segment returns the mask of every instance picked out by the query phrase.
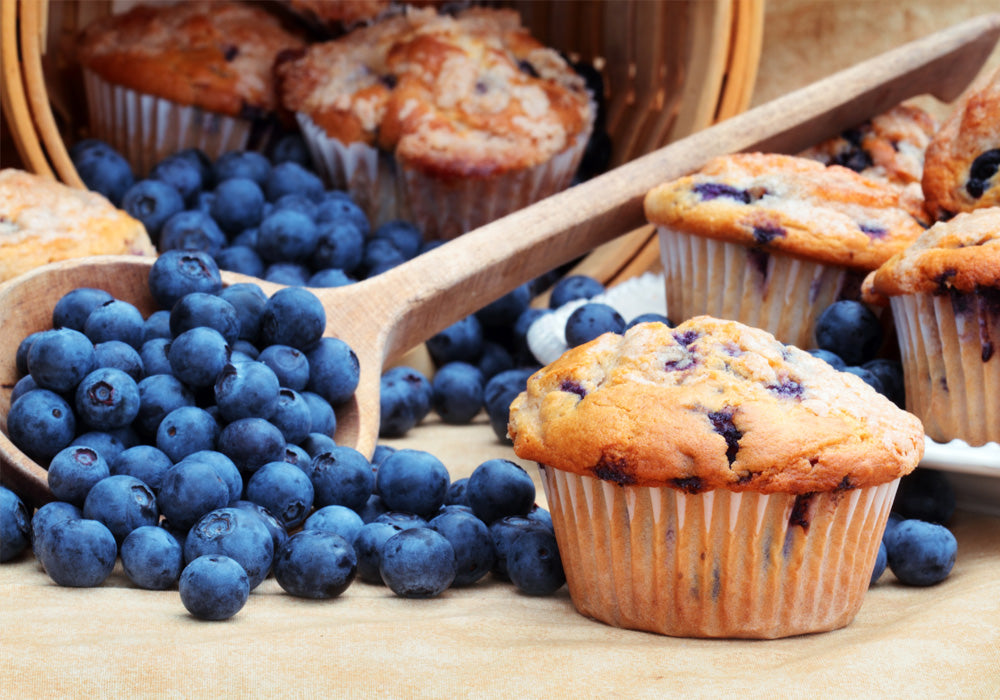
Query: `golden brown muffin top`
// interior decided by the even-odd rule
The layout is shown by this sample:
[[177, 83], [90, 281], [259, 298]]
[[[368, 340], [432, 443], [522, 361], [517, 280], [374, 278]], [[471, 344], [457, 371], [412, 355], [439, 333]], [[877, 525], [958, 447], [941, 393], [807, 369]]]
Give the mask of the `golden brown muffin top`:
[[683, 232], [739, 243], [747, 246], [861, 270], [873, 270], [924, 232], [922, 202], [909, 197], [903, 188], [868, 178], [840, 165], [828, 165], [803, 157], [777, 154], [747, 153], [716, 157], [696, 173], [655, 187], [644, 199], [646, 217], [653, 223]]
[[281, 51], [302, 49], [304, 42], [300, 35], [285, 28], [277, 18], [261, 6], [252, 3], [185, 1], [173, 5], [137, 6], [124, 13], [102, 17], [87, 26], [79, 38], [79, 60], [84, 67], [93, 71], [108, 82], [173, 101], [232, 116], [255, 116], [275, 110], [277, 103], [273, 75], [274, 62]]
[[927, 149], [922, 185], [929, 212], [937, 219], [945, 219], [957, 213], [984, 207], [1000, 206], [1000, 112], [1000, 68], [986, 80], [976, 85], [959, 100]]
[[590, 134], [594, 110], [584, 82], [561, 57], [532, 38], [514, 11], [474, 8], [452, 16], [417, 8], [353, 31], [343, 37], [311, 46], [302, 58], [278, 66], [284, 107], [307, 116], [331, 137], [346, 143], [361, 142], [392, 151], [404, 165], [435, 176], [481, 177], [540, 164], [574, 144], [578, 136]]
[[991, 207], [960, 214], [948, 221], [935, 224], [906, 249], [889, 260], [866, 278], [866, 294], [877, 297], [921, 293], [947, 293], [953, 290], [962, 293], [970, 293], [986, 289], [1000, 290], [1000, 207]]
[[561, 358], [532, 375], [525, 391], [512, 402], [508, 429], [518, 456], [544, 465], [625, 485], [668, 486], [691, 492], [720, 488], [736, 491], [803, 494], [866, 487], [888, 482], [915, 469], [924, 451], [924, 434], [921, 422], [878, 393], [857, 376], [839, 371], [802, 350], [779, 342], [767, 332], [737, 323], [700, 315], [672, 329], [660, 323], [639, 324], [622, 335], [609, 333], [566, 352]]

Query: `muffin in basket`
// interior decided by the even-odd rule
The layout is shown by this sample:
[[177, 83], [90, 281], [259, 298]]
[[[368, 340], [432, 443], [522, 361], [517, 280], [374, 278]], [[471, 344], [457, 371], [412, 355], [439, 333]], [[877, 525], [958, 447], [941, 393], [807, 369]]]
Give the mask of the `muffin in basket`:
[[278, 68], [283, 105], [296, 115], [317, 166], [335, 186], [348, 189], [376, 224], [394, 218], [412, 219], [428, 239], [449, 239], [560, 190], [571, 182], [592, 128], [596, 109], [582, 78], [558, 54], [532, 38], [514, 11], [471, 7], [453, 16], [426, 8], [407, 11], [353, 31], [343, 37], [311, 46], [301, 58], [281, 62]]
[[0, 282], [47, 263], [83, 256], [105, 254], [134, 254], [155, 255], [155, 250], [142, 223], [115, 207], [103, 196], [94, 192], [72, 188], [51, 179], [16, 169], [5, 169], [0, 172]]
[[273, 64], [282, 51], [299, 49], [305, 44], [300, 34], [286, 27], [261, 4], [196, 0], [167, 5], [138, 5], [123, 13], [104, 16], [87, 25], [78, 39], [78, 57], [83, 70], [92, 135], [108, 142], [121, 152], [141, 175], [166, 155], [195, 146], [213, 158], [232, 150], [263, 148], [276, 124], [277, 99], [273, 79]]
[[1000, 207], [1000, 67], [992, 75], [966, 92], [946, 119], [927, 150], [922, 185], [929, 212], [937, 219], [946, 219], [958, 213], [984, 207]]
[[960, 438], [973, 446], [1000, 441], [1000, 264], [1000, 207], [975, 209], [934, 225], [905, 250], [893, 257], [865, 280], [865, 294], [871, 301], [888, 300], [892, 307], [903, 366], [907, 408], [922, 419], [928, 436], [941, 443]]
[[657, 226], [666, 278], [668, 315], [677, 320], [703, 314], [734, 320], [769, 331], [781, 341], [804, 348], [812, 347], [815, 320], [824, 309], [839, 298], [858, 299], [862, 277], [917, 238], [925, 226], [922, 200], [908, 189], [866, 177], [839, 165], [828, 166], [808, 158], [777, 154], [747, 153], [714, 158], [699, 172], [658, 186], [647, 194], [644, 203], [647, 218]]
[[862, 381], [760, 330], [702, 315], [671, 329], [660, 323], [637, 324], [623, 335], [607, 334], [575, 348], [533, 375], [512, 405], [508, 429], [518, 456], [539, 463], [573, 604], [581, 613], [612, 625], [676, 636], [773, 638], [840, 628], [854, 619], [867, 588], [899, 478], [913, 470], [923, 455], [923, 431], [919, 419], [901, 410]]

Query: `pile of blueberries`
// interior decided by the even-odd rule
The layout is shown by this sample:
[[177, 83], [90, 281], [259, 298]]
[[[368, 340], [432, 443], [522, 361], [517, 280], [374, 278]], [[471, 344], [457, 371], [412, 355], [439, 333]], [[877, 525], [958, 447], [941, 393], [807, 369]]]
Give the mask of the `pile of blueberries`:
[[48, 485], [56, 499], [31, 515], [12, 491], [0, 491], [3, 561], [14, 557], [30, 543], [47, 574], [62, 586], [97, 586], [110, 575], [118, 558], [132, 583], [148, 589], [179, 589], [184, 606], [197, 618], [226, 619], [240, 610], [250, 592], [271, 573], [289, 594], [319, 599], [337, 596], [356, 578], [385, 585], [402, 597], [433, 597], [451, 586], [470, 585], [492, 572], [530, 595], [550, 595], [565, 582], [549, 515], [536, 506], [533, 480], [515, 462], [495, 459], [478, 466], [469, 478], [451, 482], [446, 467], [430, 453], [380, 445], [371, 461], [351, 447], [335, 445], [336, 407], [351, 398], [360, 378], [357, 357], [342, 340], [323, 336], [326, 315], [316, 295], [303, 287], [287, 287], [267, 298], [255, 283], [222, 286], [219, 268], [206, 252], [171, 250], [160, 255], [150, 269], [149, 290], [159, 309], [145, 318], [135, 306], [96, 288], [69, 291], [53, 308], [53, 329], [31, 334], [20, 343], [16, 361], [22, 377], [14, 387], [7, 429], [13, 444], [48, 469]]

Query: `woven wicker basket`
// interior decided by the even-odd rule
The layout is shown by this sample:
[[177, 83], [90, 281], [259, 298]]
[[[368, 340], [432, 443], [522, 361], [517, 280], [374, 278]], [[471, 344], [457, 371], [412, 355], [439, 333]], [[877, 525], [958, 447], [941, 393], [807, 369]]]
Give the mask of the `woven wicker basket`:
[[[748, 106], [755, 81], [761, 45], [764, 0], [509, 0], [499, 3], [517, 8], [537, 38], [575, 58], [593, 61], [604, 75], [608, 130], [613, 146], [612, 165], [617, 165], [744, 110]], [[0, 53], [3, 75], [3, 113], [25, 168], [82, 188], [82, 183], [68, 155], [68, 145], [88, 134], [80, 71], [73, 58], [73, 36], [92, 19], [135, 3], [107, 0], [0, 0]], [[580, 271], [610, 283], [657, 266], [659, 258], [651, 228], [643, 228], [617, 239], [585, 258]]]

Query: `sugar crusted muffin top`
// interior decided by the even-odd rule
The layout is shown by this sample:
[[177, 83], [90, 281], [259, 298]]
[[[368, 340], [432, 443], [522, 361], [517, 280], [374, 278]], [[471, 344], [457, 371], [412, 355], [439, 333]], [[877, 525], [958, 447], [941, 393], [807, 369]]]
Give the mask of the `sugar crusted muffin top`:
[[927, 150], [922, 185], [929, 212], [937, 219], [945, 219], [957, 213], [983, 207], [1000, 206], [1000, 68], [984, 82], [974, 86], [957, 103], [951, 114], [946, 118]]
[[922, 202], [897, 186], [871, 179], [839, 165], [829, 165], [804, 157], [778, 154], [748, 153], [716, 157], [695, 173], [655, 187], [644, 198], [645, 215], [653, 223], [685, 232], [865, 271], [874, 269], [919, 236], [925, 228]]
[[544, 47], [527, 32], [515, 11], [473, 8], [453, 16], [416, 8], [355, 30], [340, 38], [311, 46], [301, 58], [279, 64], [282, 100], [286, 108], [306, 115], [330, 136], [346, 143], [361, 142], [393, 152], [403, 164], [434, 176], [482, 177], [541, 164], [589, 134], [593, 119], [593, 105], [582, 78], [554, 50]]
[[865, 283], [865, 294], [874, 301], [880, 297], [919, 293], [945, 294], [950, 292], [971, 293], [987, 289], [1000, 290], [1000, 206], [964, 212], [945, 222], [938, 222], [918, 238], [914, 243], [867, 276]]
[[199, 0], [159, 6], [138, 5], [123, 13], [102, 17], [88, 25], [79, 37], [78, 56], [81, 64], [109, 82], [176, 102], [231, 116], [257, 117], [275, 110], [278, 104], [273, 79], [273, 64], [281, 51], [301, 49], [305, 41], [299, 33], [289, 29], [263, 7], [251, 3], [225, 2], [206, 2]]
[[526, 390], [512, 403], [508, 428], [517, 456], [560, 469], [624, 485], [667, 486], [694, 493], [717, 488], [739, 491], [800, 494], [852, 489], [885, 483], [914, 470], [923, 454], [924, 434], [920, 419], [900, 409], [861, 380], [797, 348], [779, 343], [767, 332], [738, 323], [700, 315], [672, 329], [657, 323], [638, 324], [623, 335], [607, 334], [566, 352], [561, 358], [532, 375]]

